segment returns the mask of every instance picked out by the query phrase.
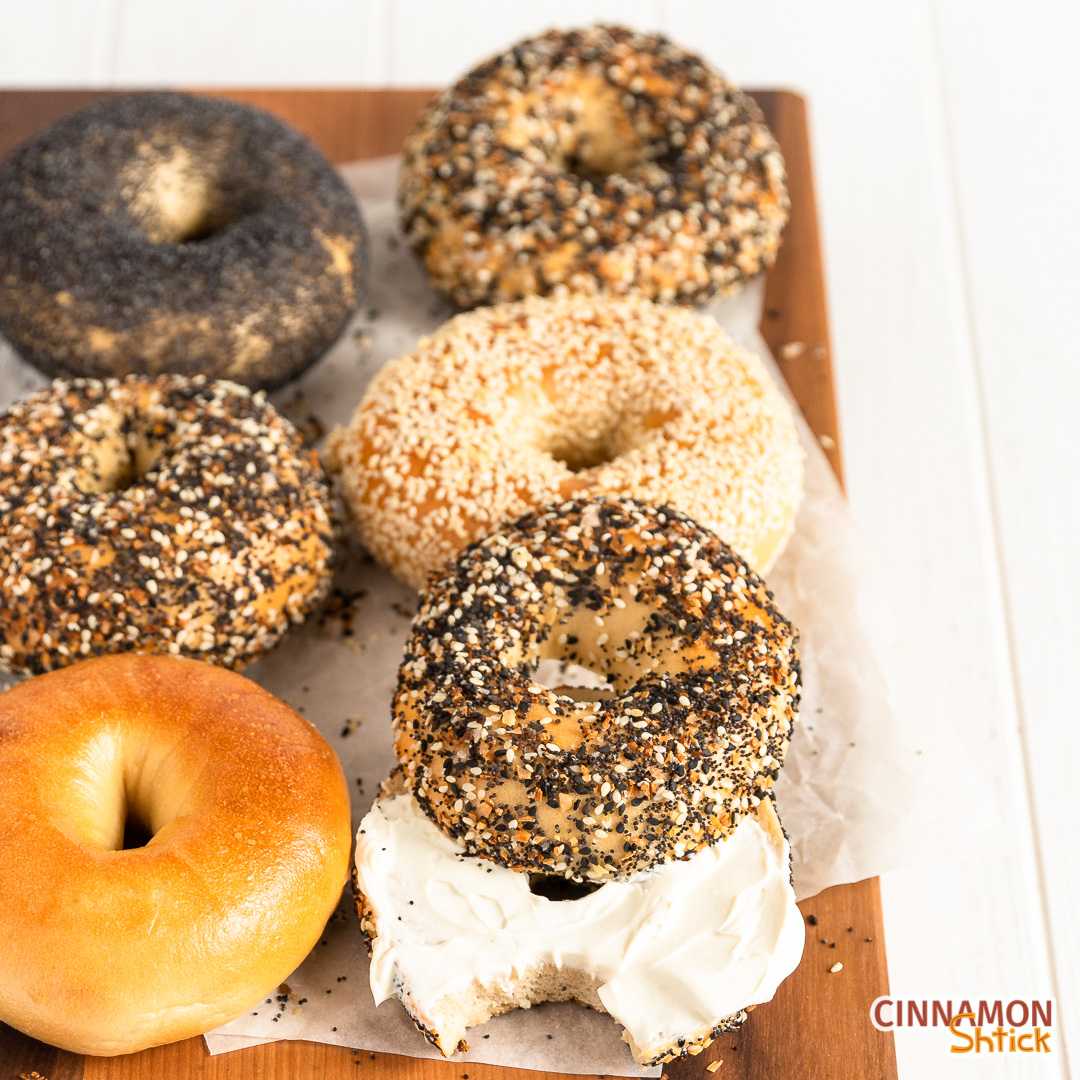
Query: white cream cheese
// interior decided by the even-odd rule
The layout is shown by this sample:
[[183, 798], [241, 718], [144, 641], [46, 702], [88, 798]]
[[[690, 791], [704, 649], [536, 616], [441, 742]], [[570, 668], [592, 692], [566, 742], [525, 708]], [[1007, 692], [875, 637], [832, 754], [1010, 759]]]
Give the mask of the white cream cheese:
[[590, 972], [597, 984], [599, 999], [639, 1049], [660, 1048], [772, 997], [780, 982], [797, 967], [803, 949], [804, 927], [789, 880], [789, 848], [775, 844], [753, 817], [744, 819], [728, 840], [624, 882], [610, 882], [580, 899], [553, 901], [529, 891], [529, 876], [467, 854], [427, 819], [410, 793], [378, 802], [363, 820], [357, 835], [356, 862], [359, 885], [377, 922], [369, 980], [377, 1004], [401, 991], [415, 1002], [433, 1005], [447, 994], [461, 994], [475, 984], [511, 979], [544, 964]]

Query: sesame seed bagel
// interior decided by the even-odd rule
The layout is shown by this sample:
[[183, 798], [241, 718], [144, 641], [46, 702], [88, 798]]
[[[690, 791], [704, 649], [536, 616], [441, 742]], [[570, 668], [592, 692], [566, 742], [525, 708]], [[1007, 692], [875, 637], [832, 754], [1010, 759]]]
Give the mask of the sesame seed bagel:
[[58, 381], [0, 414], [0, 665], [15, 673], [41, 673], [86, 656], [129, 651], [179, 654], [238, 668], [267, 650], [320, 599], [328, 585], [332, 548], [328, 493], [314, 454], [305, 451], [294, 428], [259, 395], [229, 382], [169, 375], [156, 378]]
[[[467, 851], [514, 869], [588, 880], [620, 879], [691, 854], [724, 838], [765, 798], [783, 761], [796, 716], [800, 682], [795, 630], [776, 609], [765, 584], [715, 535], [671, 508], [652, 508], [630, 499], [575, 500], [531, 514], [465, 550], [444, 578], [433, 580], [416, 615], [394, 702], [395, 749], [419, 805], [444, 833], [463, 842]], [[545, 658], [579, 664], [603, 676], [610, 688], [591, 692], [541, 686], [532, 673]]]
[[427, 107], [406, 144], [399, 196], [404, 228], [437, 287], [462, 307], [564, 291], [640, 295], [664, 302], [701, 303], [732, 293], [774, 261], [789, 208], [783, 159], [756, 103], [697, 56], [662, 37], [610, 25], [566, 32], [554, 31], [522, 42], [481, 64]]
[[109, 98], [61, 120], [14, 150], [0, 165], [0, 330], [26, 360], [49, 374], [99, 377], [176, 372], [226, 378], [261, 389], [286, 382], [323, 355], [343, 331], [364, 290], [366, 247], [360, 210], [341, 177], [310, 140], [276, 117], [248, 105], [175, 93], [142, 93]]
[[27, 681], [0, 695], [0, 1020], [44, 1041], [77, 1053], [104, 1055], [127, 1053], [203, 1033], [247, 1011], [293, 971], [318, 940], [347, 880], [351, 835], [348, 791], [339, 761], [317, 730], [281, 701], [243, 677], [200, 662], [167, 657], [117, 656], [92, 660]]
[[524, 301], [460, 315], [378, 372], [347, 429], [335, 429], [328, 443], [327, 468], [341, 474], [343, 492], [361, 538], [379, 561], [416, 588], [468, 544], [531, 509], [584, 493], [626, 495], [647, 503], [673, 505], [719, 535], [759, 572], [766, 572], [788, 539], [802, 494], [802, 454], [789, 406], [759, 359], [736, 345], [711, 318], [642, 300], [568, 297]]

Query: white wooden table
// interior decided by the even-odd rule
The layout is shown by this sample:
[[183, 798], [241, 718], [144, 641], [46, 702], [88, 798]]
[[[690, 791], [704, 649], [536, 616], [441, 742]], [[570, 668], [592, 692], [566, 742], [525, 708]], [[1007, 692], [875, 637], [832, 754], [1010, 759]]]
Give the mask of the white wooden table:
[[848, 491], [895, 618], [884, 630], [884, 656], [899, 712], [963, 732], [966, 754], [956, 767], [980, 778], [988, 799], [978, 820], [943, 820], [952, 853], [885, 875], [883, 889], [893, 996], [920, 998], [1057, 998], [1052, 1054], [951, 1057], [941, 1031], [897, 1033], [900, 1077], [1067, 1077], [1067, 1043], [1080, 1056], [1080, 938], [1073, 896], [1080, 879], [1073, 839], [1080, 825], [1073, 769], [1080, 767], [1080, 710], [1071, 681], [1080, 664], [1080, 567], [1074, 530], [1080, 522], [1080, 357], [1072, 322], [1080, 293], [1080, 132], [1076, 78], [1080, 17], [1062, 3], [943, 0], [730, 3], [723, 0], [546, 0], [542, 3], [466, 0], [184, 0], [0, 0], [0, 86], [284, 85], [430, 85], [449, 82], [479, 58], [536, 29], [603, 19], [659, 29], [700, 51], [740, 83], [798, 89], [810, 102]]

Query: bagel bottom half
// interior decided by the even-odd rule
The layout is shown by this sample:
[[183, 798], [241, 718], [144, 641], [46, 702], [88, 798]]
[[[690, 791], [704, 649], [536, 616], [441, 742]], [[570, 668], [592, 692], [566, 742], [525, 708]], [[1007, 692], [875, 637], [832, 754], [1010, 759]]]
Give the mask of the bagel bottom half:
[[[242, 1014], [292, 972], [316, 943], [347, 878], [350, 841], [349, 795], [339, 761], [320, 733], [285, 704], [244, 677], [201, 662], [157, 656], [127, 655], [90, 660], [25, 682], [0, 695], [0, 1020], [38, 1039], [91, 1056], [126, 1053], [203, 1033]], [[150, 836], [140, 847], [129, 838], [133, 823]]]
[[424, 813], [398, 773], [358, 829], [353, 879], [359, 915], [371, 949], [370, 983], [376, 1004], [396, 995], [426, 1038], [446, 1056], [466, 1047], [466, 1030], [505, 1012], [543, 1002], [573, 1000], [613, 1015], [639, 1064], [655, 1064], [700, 1052], [721, 1032], [737, 1028], [755, 1005], [768, 1001], [801, 959], [805, 930], [791, 884], [789, 847], [770, 798], [764, 798], [727, 838], [691, 855], [622, 881], [574, 886], [563, 878], [512, 870], [482, 857], [466, 855], [462, 844], [443, 834]]

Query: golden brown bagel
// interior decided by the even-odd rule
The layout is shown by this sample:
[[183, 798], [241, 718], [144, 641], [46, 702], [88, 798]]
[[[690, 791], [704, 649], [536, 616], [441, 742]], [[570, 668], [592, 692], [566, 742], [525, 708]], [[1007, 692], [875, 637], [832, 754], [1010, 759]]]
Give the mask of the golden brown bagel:
[[[338, 758], [316, 730], [277, 698], [237, 674], [192, 660], [145, 656], [118, 656], [91, 660], [28, 681], [0, 695], [0, 1019], [32, 1036], [74, 1052], [98, 1055], [127, 1053], [205, 1032], [242, 1014], [297, 967], [317, 940], [347, 878], [350, 843], [349, 799]], [[123, 851], [125, 822], [135, 819], [153, 836], [145, 846]]]

